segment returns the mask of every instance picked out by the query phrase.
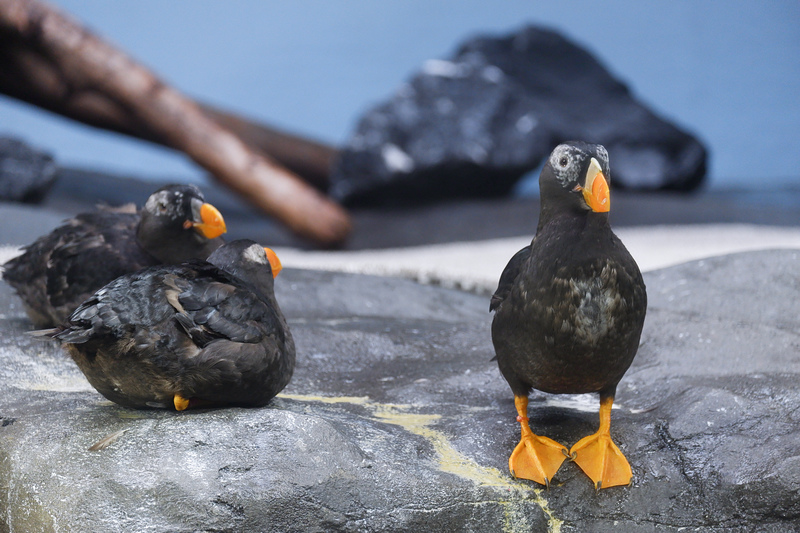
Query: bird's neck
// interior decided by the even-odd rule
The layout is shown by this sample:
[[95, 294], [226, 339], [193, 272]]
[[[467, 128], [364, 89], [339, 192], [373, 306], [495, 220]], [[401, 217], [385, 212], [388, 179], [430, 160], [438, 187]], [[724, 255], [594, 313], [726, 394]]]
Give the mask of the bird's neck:
[[597, 230], [601, 230], [609, 226], [608, 217], [608, 213], [598, 213], [578, 208], [570, 209], [566, 209], [562, 206], [555, 209], [548, 209], [546, 205], [542, 207], [537, 228], [537, 235], [549, 227], [559, 227], [561, 231], [568, 231], [583, 232]]

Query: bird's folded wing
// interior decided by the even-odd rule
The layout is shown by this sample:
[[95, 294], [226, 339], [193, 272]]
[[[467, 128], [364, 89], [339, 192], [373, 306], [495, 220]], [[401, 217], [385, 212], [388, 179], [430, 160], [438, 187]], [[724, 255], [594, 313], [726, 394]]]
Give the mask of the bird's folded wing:
[[514, 281], [520, 272], [525, 261], [530, 256], [531, 250], [531, 246], [529, 245], [517, 252], [509, 261], [502, 273], [496, 290], [491, 299], [490, 306], [490, 311], [496, 310], [509, 295], [513, 286]]

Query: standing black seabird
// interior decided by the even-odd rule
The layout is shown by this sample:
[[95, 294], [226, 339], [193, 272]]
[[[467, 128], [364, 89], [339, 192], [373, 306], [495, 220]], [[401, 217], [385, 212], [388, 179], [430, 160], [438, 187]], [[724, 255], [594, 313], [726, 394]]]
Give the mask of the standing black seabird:
[[[608, 221], [610, 202], [608, 182], [610, 176], [608, 154], [603, 146], [570, 141], [555, 148], [539, 176], [541, 211], [536, 234], [530, 246], [519, 251], [506, 266], [490, 305], [495, 314], [492, 326], [492, 337], [500, 370], [512, 389], [522, 431], [521, 439], [508, 461], [512, 475], [547, 485], [566, 457], [571, 457], [599, 488], [629, 484], [632, 474], [629, 464], [610, 436], [610, 415], [617, 384], [630, 366], [637, 351], [646, 313], [646, 290], [639, 268], [622, 243], [612, 231]], [[558, 394], [600, 392], [600, 427], [596, 433], [580, 440], [569, 450], [551, 439], [533, 434], [527, 421], [528, 395], [531, 389]]]
[[191, 259], [205, 259], [224, 242], [220, 237], [226, 230], [223, 218], [215, 207], [205, 202], [202, 193], [196, 186], [180, 184], [162, 187], [151, 195], [139, 213], [132, 205], [119, 208], [101, 208], [94, 212], [80, 214], [26, 247], [25, 252], [4, 265], [3, 277], [18, 293], [32, 322], [38, 328], [53, 327], [63, 323], [74, 309], [97, 290], [117, 277], [152, 265], [178, 263]]
[[282, 268], [274, 252], [248, 240], [237, 240], [222, 246], [205, 261], [192, 261], [179, 265], [160, 265], [118, 278], [101, 289], [74, 311], [67, 324], [54, 330], [35, 332], [61, 341], [93, 387], [111, 401], [133, 408], [164, 408], [180, 410], [195, 406], [263, 406], [288, 384], [295, 366], [295, 347], [289, 328], [274, 295], [274, 278]]

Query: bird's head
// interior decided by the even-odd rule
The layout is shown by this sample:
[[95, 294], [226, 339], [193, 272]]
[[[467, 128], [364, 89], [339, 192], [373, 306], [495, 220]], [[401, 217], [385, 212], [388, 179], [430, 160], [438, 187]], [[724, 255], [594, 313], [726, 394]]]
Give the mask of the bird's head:
[[266, 274], [269, 279], [275, 279], [282, 269], [281, 263], [276, 253], [272, 250], [247, 239], [239, 239], [226, 244], [219, 248], [209, 256], [208, 262], [233, 275], [251, 282], [256, 282]]
[[215, 207], [205, 202], [201, 191], [194, 185], [181, 184], [165, 186], [151, 195], [140, 212], [140, 220], [137, 228], [136, 237], [138, 244], [151, 255], [163, 263], [179, 263], [193, 258], [206, 259], [211, 252], [223, 244], [220, 235], [226, 232], [225, 220]]
[[610, 209], [610, 195], [609, 191], [610, 173], [608, 152], [602, 145], [571, 141], [559, 145], [553, 150], [540, 175], [540, 190], [543, 210], [548, 207], [553, 208], [560, 206], [599, 213], [607, 213]]
[[145, 224], [167, 228], [187, 230], [192, 230], [205, 239], [214, 239], [226, 232], [226, 225], [220, 212], [211, 204], [205, 202], [201, 192], [195, 185], [182, 184], [165, 186], [153, 193], [148, 199], [141, 213], [142, 219]]

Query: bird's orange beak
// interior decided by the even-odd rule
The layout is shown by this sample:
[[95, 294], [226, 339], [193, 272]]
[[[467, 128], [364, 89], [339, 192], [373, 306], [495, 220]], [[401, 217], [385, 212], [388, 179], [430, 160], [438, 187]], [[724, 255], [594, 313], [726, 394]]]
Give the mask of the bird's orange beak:
[[590, 209], [595, 212], [604, 213], [610, 211], [610, 193], [608, 184], [599, 164], [595, 158], [592, 158], [587, 172], [584, 186], [582, 192], [585, 200]]
[[220, 212], [212, 205], [208, 203], [204, 203], [200, 210], [201, 222], [195, 222], [187, 221], [187, 225], [189, 225], [208, 239], [213, 239], [223, 234], [227, 231], [224, 220]]
[[272, 270], [273, 278], [277, 277], [282, 269], [282, 265], [280, 260], [275, 252], [271, 248], [264, 248], [266, 254]]

